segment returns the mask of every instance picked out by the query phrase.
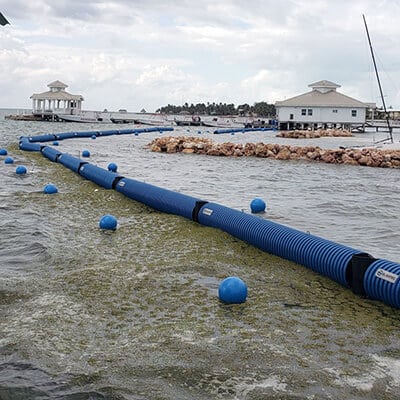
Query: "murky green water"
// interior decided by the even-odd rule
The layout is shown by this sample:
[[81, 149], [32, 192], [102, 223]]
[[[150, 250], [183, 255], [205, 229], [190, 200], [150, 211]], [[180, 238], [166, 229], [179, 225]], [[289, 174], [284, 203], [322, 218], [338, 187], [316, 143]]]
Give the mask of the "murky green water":
[[[0, 399], [378, 399], [396, 399], [400, 390], [400, 312], [382, 304], [358, 297], [336, 283], [305, 268], [260, 251], [219, 230], [208, 228], [176, 216], [160, 213], [133, 201], [112, 190], [105, 190], [35, 153], [20, 152], [16, 147], [17, 137], [2, 123], [7, 149], [30, 169], [26, 177], [16, 177], [13, 167], [0, 164], [0, 315]], [[383, 253], [387, 249], [361, 234], [371, 225], [367, 211], [385, 222], [379, 229], [397, 243], [393, 210], [387, 209], [380, 214], [370, 201], [373, 191], [354, 195], [361, 215], [358, 220], [344, 207], [350, 196], [346, 182], [336, 183], [346, 175], [350, 184], [357, 181], [361, 187], [380, 184], [384, 175], [386, 180], [383, 202], [399, 204], [398, 171], [357, 170], [347, 167], [334, 171], [332, 166], [296, 166], [278, 161], [204, 158], [150, 153], [142, 146], [151, 140], [150, 136], [71, 140], [63, 142], [59, 150], [77, 154], [81, 148], [90, 148], [93, 155], [90, 161], [103, 166], [115, 160], [126, 176], [243, 209], [257, 193], [270, 193], [268, 200], [270, 217], [281, 223], [293, 221], [300, 225], [308, 221], [315, 232], [333, 240], [340, 236], [350, 245], [375, 243], [376, 249]], [[241, 305], [223, 305], [218, 300], [217, 292], [220, 280], [231, 275], [240, 276], [249, 286], [248, 302]], [[103, 232], [98, 229], [99, 218], [105, 214], [117, 215], [119, 226], [115, 232]], [[48, 181], [58, 185], [58, 195], [44, 195], [41, 190]], [[67, 124], [41, 124], [41, 130], [54, 125], [58, 132], [73, 129]], [[366, 220], [356, 233], [345, 222], [347, 217], [350, 225]], [[315, 211], [300, 209], [312, 199]], [[389, 256], [399, 254], [398, 249], [391, 244]], [[294, 187], [303, 184], [303, 192]], [[294, 192], [292, 197], [281, 195]]]

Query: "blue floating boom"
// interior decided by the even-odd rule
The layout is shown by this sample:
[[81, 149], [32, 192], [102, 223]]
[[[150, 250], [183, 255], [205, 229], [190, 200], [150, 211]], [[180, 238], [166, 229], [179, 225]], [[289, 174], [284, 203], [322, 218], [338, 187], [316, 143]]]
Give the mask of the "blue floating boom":
[[198, 218], [199, 224], [218, 228], [269, 253], [306, 266], [348, 287], [346, 279], [346, 269], [353, 254], [360, 253], [359, 251], [282, 225], [214, 203], [207, 203], [200, 210]]
[[367, 297], [373, 299], [380, 300], [396, 308], [400, 308], [400, 265], [390, 261], [382, 259], [374, 261], [367, 270], [364, 276], [364, 286]]
[[[131, 199], [141, 202], [157, 210], [185, 217], [203, 225], [220, 229], [236, 237], [269, 253], [305, 266], [351, 289], [355, 293], [379, 301], [400, 309], [400, 264], [382, 259], [376, 259], [364, 252], [249, 214], [244, 213], [218, 204], [212, 203], [156, 186], [120, 176], [115, 172], [109, 171], [83, 161], [69, 154], [60, 152], [47, 146], [41, 146], [38, 142], [64, 138], [61, 133], [57, 135], [42, 135], [35, 139], [22, 137], [19, 144], [21, 150], [39, 151], [50, 160], [57, 162], [88, 179], [107, 189], [113, 188]], [[172, 130], [172, 128], [146, 128], [141, 130], [103, 131], [103, 135], [129, 133], [139, 133], [166, 130]], [[83, 137], [80, 132], [74, 132], [72, 137]], [[97, 135], [102, 136], [100, 130]]]
[[117, 191], [132, 199], [140, 202], [160, 211], [177, 215], [192, 219], [193, 215], [193, 211], [200, 200], [196, 198], [186, 195], [165, 189], [149, 184], [128, 178], [123, 178], [118, 181], [115, 187]]
[[63, 153], [58, 150], [48, 146], [44, 146], [41, 150], [41, 152], [45, 157], [54, 162], [56, 162], [58, 158], [58, 157]]
[[57, 159], [57, 161], [74, 172], [78, 173], [81, 166], [86, 163], [82, 160], [67, 153], [62, 153]]
[[88, 163], [86, 163], [81, 166], [79, 170], [79, 174], [83, 177], [99, 185], [106, 189], [109, 189], [113, 188], [113, 184], [116, 179], [119, 175], [116, 173]]

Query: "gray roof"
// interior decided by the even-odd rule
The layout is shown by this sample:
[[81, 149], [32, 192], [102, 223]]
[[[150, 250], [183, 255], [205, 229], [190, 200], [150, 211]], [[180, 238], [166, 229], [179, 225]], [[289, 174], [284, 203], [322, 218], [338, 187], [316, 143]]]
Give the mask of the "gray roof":
[[317, 90], [313, 90], [304, 94], [293, 97], [283, 101], [277, 101], [275, 104], [276, 107], [299, 107], [303, 106], [306, 107], [310, 106], [319, 107], [344, 107], [367, 108], [368, 106], [367, 104], [333, 90], [323, 93]]
[[34, 94], [30, 97], [31, 99], [50, 100], [80, 100], [84, 101], [83, 96], [79, 95], [73, 95], [65, 91], [59, 91], [55, 92], [51, 91], [46, 92]]
[[309, 87], [314, 88], [330, 88], [335, 89], [341, 87], [341, 86], [337, 84], [327, 80], [320, 80], [322, 81], [315, 82], [308, 85]]
[[69, 86], [65, 84], [64, 83], [58, 80], [57, 80], [53, 82], [52, 82], [47, 85], [50, 88], [62, 88], [64, 89]]

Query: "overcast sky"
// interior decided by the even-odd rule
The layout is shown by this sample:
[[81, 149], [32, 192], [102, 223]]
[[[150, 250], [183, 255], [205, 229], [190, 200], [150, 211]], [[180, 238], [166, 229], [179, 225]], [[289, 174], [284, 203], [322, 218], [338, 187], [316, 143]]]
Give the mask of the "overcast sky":
[[121, 108], [139, 112], [144, 107], [149, 113], [166, 104], [221, 102], [239, 104], [263, 101], [271, 103], [309, 91], [308, 84], [325, 79], [341, 85], [340, 92], [363, 101], [381, 103], [362, 17], [365, 13], [377, 61], [387, 105], [400, 109], [400, 0], [203, 0], [199, 1], [119, 0], [114, 1], [98, 0], [0, 0], [0, 10], [12, 25], [0, 26], [0, 108], [31, 108], [30, 95], [48, 90], [47, 84], [57, 79], [68, 85], [67, 92], [84, 96], [83, 108], [90, 110], [117, 110]]

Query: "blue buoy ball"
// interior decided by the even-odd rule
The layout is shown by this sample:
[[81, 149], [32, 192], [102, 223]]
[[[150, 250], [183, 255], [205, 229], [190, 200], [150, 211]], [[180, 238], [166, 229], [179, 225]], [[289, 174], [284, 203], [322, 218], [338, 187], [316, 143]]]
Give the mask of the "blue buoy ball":
[[6, 157], [4, 161], [5, 164], [12, 164], [14, 163], [14, 159], [11, 157]]
[[220, 301], [229, 304], [237, 304], [244, 303], [247, 298], [247, 286], [240, 278], [236, 277], [228, 277], [223, 280], [220, 284], [218, 292]]
[[2, 155], [3, 156], [8, 154], [7, 150], [5, 148], [1, 148], [0, 151], [0, 155]]
[[17, 166], [16, 170], [16, 174], [20, 175], [28, 173], [27, 172], [27, 168], [25, 166], [21, 165], [19, 166]]
[[94, 133], [91, 137], [93, 139], [97, 139], [97, 137]]
[[53, 184], [49, 184], [45, 185], [43, 192], [46, 194], [54, 194], [58, 192], [58, 188]]
[[117, 219], [112, 215], [106, 215], [102, 216], [99, 222], [99, 227], [102, 229], [111, 230], [115, 230], [117, 227]]
[[107, 169], [108, 167], [108, 171], [115, 172], [117, 172], [118, 167], [117, 164], [113, 163], [109, 163]]
[[265, 211], [266, 207], [266, 203], [260, 198], [256, 198], [252, 200], [250, 204], [251, 212], [254, 213], [260, 213]]
[[51, 143], [55, 146], [58, 146], [59, 144], [59, 142], [58, 141], [54, 141]]
[[87, 150], [83, 150], [82, 153], [82, 157], [90, 157], [90, 152]]

